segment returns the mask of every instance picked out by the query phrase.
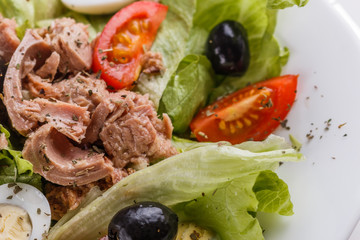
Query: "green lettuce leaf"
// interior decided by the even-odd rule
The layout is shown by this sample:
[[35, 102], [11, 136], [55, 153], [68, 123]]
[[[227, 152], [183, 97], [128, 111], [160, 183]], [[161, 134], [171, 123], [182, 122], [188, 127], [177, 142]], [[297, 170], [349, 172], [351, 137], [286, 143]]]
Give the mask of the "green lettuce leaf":
[[[251, 1], [245, 0], [196, 0], [196, 12], [193, 17], [193, 25], [190, 31], [190, 36], [186, 44], [186, 48], [183, 56], [188, 55], [203, 55], [205, 52], [206, 41], [211, 30], [219, 23], [226, 20], [234, 20], [242, 23], [247, 31], [251, 57], [249, 68], [243, 77], [235, 77], [217, 76], [212, 80], [208, 78], [208, 85], [210, 85], [215, 81], [220, 84], [210, 95], [208, 99], [210, 103], [222, 96], [226, 95], [247, 85], [280, 75], [282, 67], [286, 64], [289, 56], [289, 52], [287, 48], [282, 49], [273, 35], [275, 30], [277, 11], [272, 9], [286, 8], [295, 5], [304, 6], [308, 1], [296, 0], [255, 0]], [[170, 79], [170, 74], [160, 76], [141, 76], [139, 84], [141, 93], [150, 93], [150, 98], [154, 101], [156, 106], [163, 93], [168, 95], [161, 100], [161, 105], [173, 105], [174, 99], [169, 97], [169, 92], [174, 92], [173, 78], [172, 77], [168, 86], [170, 89], [164, 88]], [[182, 108], [184, 112], [180, 112], [176, 115], [183, 115], [188, 116], [188, 108]], [[156, 49], [169, 48], [165, 45], [157, 45]], [[175, 132], [183, 132], [186, 127], [181, 127], [179, 131], [175, 126]], [[183, 89], [178, 89], [180, 95], [186, 95]], [[167, 69], [167, 73], [175, 71], [172, 67], [171, 69]], [[182, 49], [178, 48], [176, 53], [181, 53]], [[177, 65], [177, 61], [171, 61], [171, 64]], [[207, 98], [209, 95], [203, 95], [202, 98]], [[190, 95], [193, 89], [188, 89]], [[162, 108], [160, 112], [165, 112]], [[142, 79], [145, 77], [147, 80]]]
[[36, 22], [41, 20], [60, 17], [66, 10], [65, 8], [59, 0], [33, 0], [29, 1], [23, 0], [0, 0], [0, 12], [4, 17], [11, 18], [15, 18], [18, 25], [17, 32], [18, 38], [22, 39], [26, 29], [29, 28], [33, 28], [36, 26]]
[[150, 99], [154, 102], [156, 108], [158, 108], [160, 99], [171, 77], [178, 67], [178, 65], [185, 56], [186, 46], [192, 26], [193, 15], [195, 10], [196, 0], [163, 0], [161, 2], [169, 7], [169, 8], [166, 18], [162, 23], [160, 28], [157, 34], [156, 39], [152, 46], [151, 51], [161, 53], [163, 59], [163, 63], [166, 70], [163, 74], [155, 75], [141, 74], [137, 86], [136, 90], [144, 94], [149, 94]]
[[277, 9], [283, 9], [289, 7], [295, 6], [296, 5], [300, 7], [301, 7], [305, 6], [308, 2], [310, 0], [268, 0], [268, 8]]
[[[0, 124], [0, 133], [4, 134], [6, 139], [8, 140], [10, 138], [10, 133], [5, 127], [4, 128], [2, 124]], [[12, 147], [10, 142], [8, 141], [8, 146], [11, 148]]]
[[203, 194], [203, 196], [189, 202], [182, 203], [174, 207], [174, 210], [182, 221], [191, 221], [205, 228], [208, 228], [214, 231], [219, 235], [221, 240], [258, 240], [263, 239], [262, 230], [258, 220], [248, 212], [257, 212], [258, 207], [258, 202], [252, 188], [256, 181], [258, 173], [254, 173], [230, 181], [217, 188], [212, 192]]
[[8, 148], [0, 150], [0, 185], [2, 184], [14, 182], [21, 182], [30, 184], [40, 189], [42, 188], [41, 176], [33, 173], [33, 168], [32, 164], [28, 161], [22, 158], [22, 154], [21, 151], [12, 150], [12, 146], [9, 140], [10, 134], [0, 123], [0, 134], [4, 134], [8, 141]]
[[32, 1], [28, 1], [33, 3], [34, 13], [34, 24], [38, 21], [46, 19], [50, 19], [59, 17], [63, 15], [64, 13], [68, 11], [68, 9], [58, 0], [30, 0]]
[[26, 20], [23, 24], [19, 26], [15, 29], [16, 31], [16, 33], [20, 40], [21, 39], [24, 37], [25, 33], [28, 28], [32, 28], [32, 26], [29, 21], [30, 20]]
[[33, 1], [19, 0], [0, 0], [0, 12], [4, 17], [9, 18], [15, 18], [16, 21], [18, 25], [22, 25], [27, 21], [30, 26], [33, 26], [35, 22], [34, 15], [34, 6]]
[[17, 176], [16, 167], [14, 161], [2, 153], [2, 150], [0, 153], [0, 185], [5, 183], [14, 182], [16, 181], [16, 174]]
[[[290, 194], [286, 183], [280, 179], [274, 172], [268, 170], [238, 178], [228, 182], [210, 194], [206, 193], [201, 197], [188, 202], [178, 204], [173, 208], [182, 221], [189, 221], [194, 222], [203, 227], [211, 229], [218, 233], [222, 240], [242, 239], [247, 240], [256, 239], [263, 239], [262, 230], [256, 218], [254, 218], [254, 213], [259, 212], [275, 213], [288, 216], [293, 214], [293, 205], [290, 199]], [[263, 142], [250, 141], [235, 145], [237, 148], [254, 152], [263, 152], [272, 151], [289, 148], [290, 144], [283, 138], [275, 135], [271, 135]], [[212, 143], [201, 143], [182, 138], [173, 137], [173, 143], [180, 152], [185, 152], [197, 148], [214, 144]], [[227, 142], [222, 142], [217, 144], [230, 146], [231, 144]]]
[[[158, 201], [179, 211], [179, 204], [185, 203], [207, 196], [219, 196], [218, 200], [209, 199], [221, 209], [228, 209], [229, 213], [241, 216], [246, 216], [242, 213], [258, 211], [257, 197], [252, 189], [258, 176], [261, 172], [269, 170], [273, 171], [279, 166], [279, 162], [298, 161], [302, 159], [302, 155], [291, 148], [268, 151], [264, 151], [267, 147], [262, 144], [255, 148], [260, 152], [253, 152], [241, 149], [235, 146], [226, 146], [213, 143], [189, 150], [169, 158], [129, 176], [115, 185], [98, 198], [82, 209], [68, 221], [54, 226], [50, 232], [48, 239], [62, 240], [83, 239], [94, 239], [99, 236], [106, 234], [108, 223], [116, 212], [134, 202], [147, 201]], [[226, 236], [226, 229], [242, 229], [249, 232], [249, 236], [261, 236], [261, 227], [251, 228], [248, 226], [258, 225], [257, 220], [249, 215], [244, 219], [229, 219], [227, 227], [216, 229], [221, 236]], [[226, 189], [236, 189], [238, 196], [246, 196], [250, 199], [234, 198], [232, 203], [223, 202], [224, 195], [230, 192]], [[226, 217], [226, 214], [219, 213], [216, 207], [209, 209], [209, 215]], [[207, 220], [212, 227], [217, 224], [217, 218]], [[263, 198], [264, 206], [273, 199]], [[73, 232], [73, 226], [78, 226], [77, 231]], [[262, 191], [261, 184], [259, 184], [257, 190]], [[204, 210], [206, 205], [201, 206]]]
[[48, 27], [54, 19], [62, 17], [68, 17], [72, 18], [76, 21], [88, 25], [88, 29], [91, 40], [95, 38], [98, 32], [101, 32], [103, 28], [112, 15], [88, 15], [77, 13], [68, 9], [62, 4], [60, 0], [33, 0], [29, 1], [23, 0], [0, 0], [0, 13], [7, 18], [15, 18], [18, 25], [17, 29], [17, 34], [20, 39], [24, 36], [25, 30], [29, 28], [42, 27]]
[[244, 0], [198, 0], [197, 9], [194, 18], [194, 27], [192, 30], [191, 38], [187, 47], [187, 52], [195, 52], [199, 54], [204, 53], [204, 48], [208, 35], [212, 28], [221, 22], [227, 20], [234, 20], [240, 22], [245, 27], [248, 36], [251, 59], [249, 68], [243, 77], [224, 77], [220, 86], [211, 94], [210, 101], [213, 101], [219, 97], [230, 93], [245, 86], [250, 83], [254, 83], [269, 78], [280, 75], [282, 66], [285, 62], [286, 58], [282, 58], [282, 52], [276, 40], [273, 35], [276, 23], [276, 11], [267, 9], [268, 0], [256, 0], [252, 1]]
[[200, 107], [204, 107], [207, 101], [207, 97], [212, 90], [214, 85], [212, 74], [212, 68], [210, 63], [205, 56], [189, 55], [181, 61], [177, 70], [171, 78], [161, 98], [158, 113], [167, 113], [171, 119], [174, 127], [174, 132], [181, 133], [187, 130], [194, 115]]
[[258, 211], [270, 213], [276, 213], [287, 216], [293, 215], [293, 205], [290, 199], [290, 195], [287, 184], [283, 180], [279, 179], [275, 173], [271, 171], [262, 171], [258, 176], [255, 184], [253, 190], [259, 203], [258, 206]]
[[211, 229], [219, 234], [221, 240], [256, 240], [263, 239], [262, 229], [258, 221], [253, 215], [254, 212], [264, 212], [277, 213], [283, 215], [293, 215], [292, 210], [293, 206], [290, 200], [290, 196], [287, 185], [281, 180], [277, 176], [274, 172], [267, 170], [259, 173], [255, 173], [232, 180], [220, 187], [209, 193], [203, 193], [202, 196], [194, 200], [176, 205], [173, 209], [182, 221], [189, 221], [194, 222], [203, 227]]

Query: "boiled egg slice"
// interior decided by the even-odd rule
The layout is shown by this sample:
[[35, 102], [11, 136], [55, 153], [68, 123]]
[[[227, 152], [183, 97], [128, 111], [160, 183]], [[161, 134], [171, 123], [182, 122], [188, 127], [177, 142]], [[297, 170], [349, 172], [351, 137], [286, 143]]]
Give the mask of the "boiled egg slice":
[[133, 2], [135, 2], [135, 0], [62, 0], [62, 3], [67, 7], [74, 11], [87, 14], [107, 14], [116, 12], [120, 9]]
[[30, 218], [27, 212], [23, 209], [17, 206], [13, 205], [4, 204], [0, 204], [0, 239], [9, 239], [24, 240], [28, 240], [32, 231], [32, 226]]
[[49, 204], [45, 196], [36, 188], [30, 185], [22, 183], [11, 183], [9, 184], [4, 184], [0, 186], [0, 239], [4, 239], [2, 236], [11, 236], [5, 239], [20, 239], [19, 236], [26, 236], [29, 238], [23, 238], [31, 240], [37, 239], [38, 240], [43, 239], [43, 234], [47, 233], [50, 227], [51, 221], [51, 212]]

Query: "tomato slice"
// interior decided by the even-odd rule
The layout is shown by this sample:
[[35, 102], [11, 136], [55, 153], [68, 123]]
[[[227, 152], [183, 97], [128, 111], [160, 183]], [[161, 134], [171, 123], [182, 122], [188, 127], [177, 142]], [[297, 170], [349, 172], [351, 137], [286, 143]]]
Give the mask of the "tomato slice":
[[291, 107], [295, 100], [298, 75], [286, 75], [279, 77], [273, 78], [241, 89], [221, 99], [201, 110], [199, 112], [189, 126], [199, 141], [209, 141], [213, 142], [222, 141], [228, 141], [235, 144], [250, 140], [258, 141], [263, 140], [275, 130], [286, 117]]
[[122, 9], [113, 16], [106, 25], [95, 45], [93, 56], [93, 64], [92, 68], [95, 73], [101, 71], [101, 78], [106, 81], [110, 89], [121, 89], [123, 88], [130, 89], [138, 77], [141, 70], [141, 58], [144, 53], [144, 49], [149, 50], [156, 36], [157, 31], [166, 16], [168, 7], [164, 5], [154, 2], [138, 1]]

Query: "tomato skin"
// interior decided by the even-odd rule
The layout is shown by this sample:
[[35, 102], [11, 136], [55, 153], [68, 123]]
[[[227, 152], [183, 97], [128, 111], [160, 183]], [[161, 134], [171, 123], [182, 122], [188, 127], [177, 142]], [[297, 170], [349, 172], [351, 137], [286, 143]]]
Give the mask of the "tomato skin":
[[237, 144], [249, 140], [259, 141], [263, 140], [275, 130], [286, 117], [292, 106], [295, 100], [298, 75], [285, 75], [267, 80], [248, 86], [218, 100], [214, 103], [199, 111], [191, 123], [190, 128], [195, 135], [198, 141], [216, 142], [219, 141], [228, 141], [233, 144]]
[[[92, 70], [96, 73], [101, 71], [101, 78], [106, 81], [110, 89], [130, 89], [138, 77], [141, 70], [141, 58], [144, 53], [144, 48], [149, 50], [156, 36], [157, 31], [166, 16], [168, 8], [167, 6], [154, 2], [138, 1], [122, 9], [113, 16], [106, 25], [100, 36], [96, 42], [93, 54], [93, 61]], [[131, 42], [131, 46], [128, 48], [130, 56], [128, 61], [124, 63], [119, 62], [115, 56], [116, 47], [114, 47], [114, 38], [122, 31]], [[128, 28], [132, 21], [144, 21], [147, 23], [147, 28], [145, 33], [131, 34]]]

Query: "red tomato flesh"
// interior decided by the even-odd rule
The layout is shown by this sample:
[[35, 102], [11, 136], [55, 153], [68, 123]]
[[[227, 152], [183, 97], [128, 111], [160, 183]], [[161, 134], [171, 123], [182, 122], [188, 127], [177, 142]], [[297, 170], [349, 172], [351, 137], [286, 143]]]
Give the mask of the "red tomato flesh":
[[141, 58], [144, 53], [144, 49], [149, 50], [155, 38], [159, 27], [166, 16], [168, 7], [159, 3], [153, 2], [138, 1], [122, 9], [113, 16], [108, 22], [96, 43], [93, 55], [93, 71], [97, 72], [101, 71], [101, 78], [106, 81], [110, 89], [120, 89], [124, 88], [129, 89], [133, 86], [134, 81], [136, 81], [141, 71]]
[[263, 140], [275, 130], [286, 117], [291, 107], [295, 100], [298, 75], [285, 75], [254, 84], [239, 90], [221, 99], [201, 110], [199, 112], [189, 126], [199, 141], [208, 141], [212, 142], [223, 141], [228, 141], [233, 144], [237, 144], [249, 140], [253, 140], [258, 141]]

